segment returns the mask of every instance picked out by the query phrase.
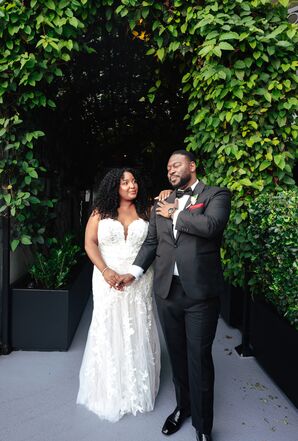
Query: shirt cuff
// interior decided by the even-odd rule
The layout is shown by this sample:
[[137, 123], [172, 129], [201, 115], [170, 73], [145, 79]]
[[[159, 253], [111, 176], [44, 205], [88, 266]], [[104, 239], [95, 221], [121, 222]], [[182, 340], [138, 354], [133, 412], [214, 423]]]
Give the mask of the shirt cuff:
[[137, 280], [143, 275], [144, 271], [142, 268], [136, 265], [131, 265], [131, 266], [128, 272], [135, 277], [136, 281]]

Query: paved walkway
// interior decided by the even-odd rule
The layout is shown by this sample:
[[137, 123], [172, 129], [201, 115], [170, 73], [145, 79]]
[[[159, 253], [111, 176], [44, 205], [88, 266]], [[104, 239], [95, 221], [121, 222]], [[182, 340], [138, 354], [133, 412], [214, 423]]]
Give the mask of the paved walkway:
[[[103, 422], [90, 412], [75, 403], [78, 386], [78, 375], [91, 314], [91, 304], [89, 303], [69, 352], [14, 352], [7, 356], [0, 356], [0, 441], [167, 441], [160, 431], [165, 418], [174, 408], [174, 395], [169, 364], [163, 341], [161, 385], [154, 412], [132, 416], [126, 416], [118, 423]], [[240, 343], [240, 334], [238, 330], [229, 328], [220, 318], [214, 349], [216, 377], [214, 441], [298, 441], [298, 425], [297, 410], [287, 398], [261, 369], [253, 357], [241, 359], [233, 349]], [[179, 432], [171, 436], [171, 441], [195, 441], [194, 431], [189, 420], [183, 426]]]

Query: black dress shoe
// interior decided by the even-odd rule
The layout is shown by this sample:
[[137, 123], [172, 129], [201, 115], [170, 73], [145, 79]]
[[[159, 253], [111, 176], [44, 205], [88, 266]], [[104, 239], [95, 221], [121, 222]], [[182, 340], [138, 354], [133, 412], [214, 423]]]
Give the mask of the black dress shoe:
[[188, 412], [178, 408], [176, 408], [173, 413], [169, 415], [164, 424], [162, 428], [162, 433], [165, 435], [169, 435], [173, 434], [179, 430], [182, 424], [185, 420], [187, 418], [191, 415], [190, 414], [189, 410]]
[[196, 431], [196, 441], [212, 441], [212, 439], [211, 434], [203, 434], [197, 430]]

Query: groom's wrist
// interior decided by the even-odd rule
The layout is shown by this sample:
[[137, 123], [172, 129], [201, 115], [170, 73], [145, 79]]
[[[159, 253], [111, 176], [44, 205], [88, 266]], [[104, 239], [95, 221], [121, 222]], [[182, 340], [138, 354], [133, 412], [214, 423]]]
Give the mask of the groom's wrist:
[[136, 265], [131, 265], [128, 272], [130, 274], [137, 280], [143, 275], [144, 271], [142, 268]]

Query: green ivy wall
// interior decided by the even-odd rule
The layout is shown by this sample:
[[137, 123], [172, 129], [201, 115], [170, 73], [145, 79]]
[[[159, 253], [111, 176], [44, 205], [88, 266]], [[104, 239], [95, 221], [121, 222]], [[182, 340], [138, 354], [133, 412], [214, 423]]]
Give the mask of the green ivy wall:
[[[227, 274], [234, 283], [243, 283], [243, 261], [253, 253], [247, 244], [248, 206], [259, 192], [274, 192], [276, 188], [289, 188], [295, 185], [292, 175], [296, 152], [298, 127], [294, 117], [298, 107], [297, 90], [297, 25], [288, 22], [288, 1], [282, 0], [273, 2], [268, 0], [214, 0], [198, 1], [166, 0], [158, 2], [151, 0], [143, 1], [131, 0], [113, 1], [63, 0], [56, 2], [49, 0], [34, 1], [0, 1], [0, 134], [1, 138], [0, 169], [2, 214], [9, 208], [16, 224], [12, 245], [14, 249], [19, 243], [43, 242], [44, 222], [37, 220], [41, 209], [46, 216], [54, 201], [43, 199], [43, 168], [37, 159], [36, 149], [42, 144], [43, 133], [36, 127], [29, 127], [22, 123], [26, 113], [35, 108], [48, 106], [55, 109], [55, 103], [46, 93], [46, 85], [63, 74], [63, 66], [70, 62], [76, 52], [89, 50], [84, 41], [84, 35], [91, 24], [105, 25], [109, 31], [114, 30], [120, 20], [125, 23], [132, 38], [140, 38], [148, 48], [148, 56], [154, 56], [161, 64], [166, 60], [178, 61], [181, 74], [181, 88], [188, 98], [189, 105], [186, 117], [189, 132], [184, 145], [196, 154], [205, 174], [199, 177], [210, 184], [229, 187], [233, 194], [233, 209], [223, 248], [223, 258]], [[161, 82], [154, 80], [146, 98], [153, 103]]]

